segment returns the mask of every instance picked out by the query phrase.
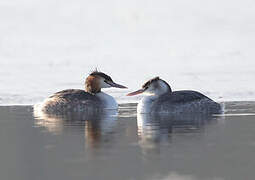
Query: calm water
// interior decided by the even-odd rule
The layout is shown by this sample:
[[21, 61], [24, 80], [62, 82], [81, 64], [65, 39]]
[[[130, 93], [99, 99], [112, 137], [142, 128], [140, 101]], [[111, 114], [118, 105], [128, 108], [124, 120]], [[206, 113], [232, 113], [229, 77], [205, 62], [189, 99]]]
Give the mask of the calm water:
[[54, 179], [82, 179], [97, 180], [101, 179], [108, 180], [133, 180], [141, 179], [152, 180], [156, 179], [163, 180], [199, 180], [212, 179], [227, 180], [254, 179], [255, 155], [255, 102], [226, 102], [225, 107], [225, 114], [217, 117], [195, 116], [168, 117], [136, 116], [136, 104], [122, 104], [117, 116], [114, 112], [94, 116], [78, 114], [69, 114], [65, 116], [48, 116], [44, 114], [38, 114], [34, 117], [32, 106], [0, 106], [0, 140], [1, 144], [0, 153], [0, 169], [1, 179], [37, 180]]

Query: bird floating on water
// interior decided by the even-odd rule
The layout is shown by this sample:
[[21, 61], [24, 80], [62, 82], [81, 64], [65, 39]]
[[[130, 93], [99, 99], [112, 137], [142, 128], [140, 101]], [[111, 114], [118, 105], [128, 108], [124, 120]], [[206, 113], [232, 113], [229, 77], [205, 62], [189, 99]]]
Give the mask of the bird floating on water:
[[141, 89], [131, 93], [127, 94], [127, 96], [131, 96], [139, 94], [143, 94], [147, 96], [142, 98], [138, 104], [137, 109], [137, 113], [174, 113], [172, 114], [179, 113], [207, 113], [214, 114], [221, 113], [221, 108], [220, 104], [216, 103], [211, 99], [204, 95], [199, 92], [193, 91], [191, 90], [173, 91], [167, 82], [163, 80], [158, 77], [155, 77], [144, 84]]
[[69, 89], [58, 92], [54, 94], [48, 98], [44, 100], [44, 102], [40, 104], [35, 106], [35, 109], [48, 113], [59, 113], [71, 111], [80, 112], [80, 111], [85, 112], [95, 112], [102, 109], [117, 109], [118, 105], [115, 99], [111, 96], [101, 91], [102, 88], [108, 88], [112, 87], [119, 88], [128, 88], [124, 86], [119, 84], [118, 84], [113, 81], [111, 77], [102, 72], [96, 70], [90, 74], [86, 79], [85, 84], [85, 90], [75, 89]]

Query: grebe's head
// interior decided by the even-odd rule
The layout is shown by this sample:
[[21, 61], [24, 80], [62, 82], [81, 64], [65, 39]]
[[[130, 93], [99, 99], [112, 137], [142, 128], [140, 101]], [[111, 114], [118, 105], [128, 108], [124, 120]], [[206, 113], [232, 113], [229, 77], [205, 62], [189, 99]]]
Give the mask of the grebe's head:
[[127, 96], [131, 96], [143, 93], [143, 94], [148, 95], [161, 95], [166, 93], [170, 93], [172, 92], [171, 88], [168, 83], [158, 77], [156, 77], [146, 82], [142, 87], [142, 88], [134, 92], [127, 94]]
[[121, 88], [128, 88], [124, 86], [113, 82], [112, 78], [104, 73], [96, 71], [93, 71], [86, 79], [85, 84], [85, 88], [86, 92], [88, 92], [92, 94], [95, 94], [101, 92], [101, 88], [108, 88], [112, 87]]

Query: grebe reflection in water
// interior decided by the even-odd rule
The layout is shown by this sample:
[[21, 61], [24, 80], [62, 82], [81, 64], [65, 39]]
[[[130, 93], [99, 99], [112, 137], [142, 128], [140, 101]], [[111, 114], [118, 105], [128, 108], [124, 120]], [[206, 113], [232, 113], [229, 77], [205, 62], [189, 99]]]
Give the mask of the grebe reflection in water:
[[[206, 130], [208, 126], [212, 125], [217, 124], [222, 117], [216, 117], [212, 115], [208, 114], [194, 113], [182, 114], [137, 114], [137, 132], [139, 139], [139, 144], [145, 154], [153, 152], [159, 153], [161, 147], [170, 143], [175, 143], [174, 139], [180, 137], [184, 137], [188, 140], [190, 137], [191, 139], [195, 136], [201, 136]], [[189, 134], [186, 137], [185, 134]], [[178, 140], [175, 141], [178, 143]]]
[[41, 111], [37, 112], [34, 111], [35, 123], [36, 127], [41, 127], [47, 130], [50, 134], [61, 135], [71, 134], [73, 133], [82, 135], [80, 136], [76, 136], [77, 138], [81, 138], [85, 140], [85, 147], [91, 148], [95, 148], [99, 147], [104, 141], [111, 142], [113, 138], [112, 135], [115, 129], [116, 124], [117, 120], [117, 116], [118, 110], [108, 110], [100, 113], [89, 114], [85, 112], [72, 112], [64, 114], [53, 114], [45, 113]]

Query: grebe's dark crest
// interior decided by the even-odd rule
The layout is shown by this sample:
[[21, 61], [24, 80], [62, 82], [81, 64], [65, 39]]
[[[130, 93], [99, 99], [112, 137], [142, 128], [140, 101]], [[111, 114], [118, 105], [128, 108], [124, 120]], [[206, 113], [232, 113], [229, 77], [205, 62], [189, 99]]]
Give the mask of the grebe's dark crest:
[[92, 76], [98, 76], [103, 77], [106, 81], [110, 81], [113, 82], [112, 78], [109, 76], [103, 73], [96, 70], [94, 71], [89, 75]]

